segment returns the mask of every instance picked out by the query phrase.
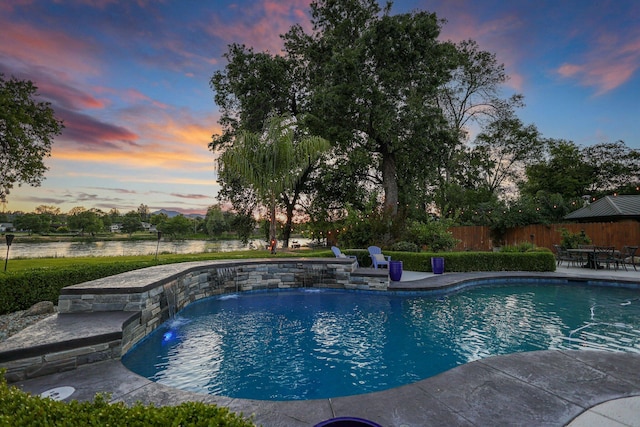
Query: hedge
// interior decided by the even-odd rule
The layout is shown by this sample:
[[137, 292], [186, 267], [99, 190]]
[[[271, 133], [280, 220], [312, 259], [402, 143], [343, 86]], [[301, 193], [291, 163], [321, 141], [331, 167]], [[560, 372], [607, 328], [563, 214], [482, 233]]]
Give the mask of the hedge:
[[4, 370], [0, 370], [0, 426], [63, 426], [68, 427], [83, 426], [126, 426], [130, 427], [165, 426], [208, 426], [231, 427], [254, 427], [253, 423], [242, 416], [231, 412], [226, 408], [200, 402], [186, 402], [176, 406], [167, 406], [157, 407], [152, 405], [146, 406], [141, 403], [137, 403], [130, 407], [121, 402], [109, 403], [109, 395], [98, 394], [92, 402], [80, 402], [73, 400], [68, 403], [31, 395], [13, 386], [9, 387], [4, 376]]
[[[432, 272], [431, 263], [431, 257], [444, 257], [445, 272], [499, 271], [536, 271], [540, 272], [555, 271], [556, 263], [553, 253], [547, 250], [539, 250], [527, 252], [444, 252], [432, 253], [422, 252], [418, 253], [412, 252], [404, 252], [382, 251], [386, 255], [390, 255], [392, 260], [403, 261], [403, 270], [426, 272]], [[344, 250], [343, 253], [350, 255], [357, 255], [360, 267], [369, 267], [371, 263], [368, 251], [360, 250]]]

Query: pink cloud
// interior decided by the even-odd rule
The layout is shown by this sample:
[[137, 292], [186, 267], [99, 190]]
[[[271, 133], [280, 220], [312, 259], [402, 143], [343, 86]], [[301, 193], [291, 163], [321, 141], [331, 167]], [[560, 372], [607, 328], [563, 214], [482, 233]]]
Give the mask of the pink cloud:
[[308, 13], [310, 0], [288, 0], [280, 2], [261, 0], [253, 5], [251, 9], [243, 9], [242, 19], [237, 19], [226, 21], [217, 15], [211, 17], [213, 22], [206, 30], [209, 34], [228, 43], [242, 43], [252, 47], [257, 51], [268, 51], [272, 53], [277, 53], [281, 51], [283, 44], [280, 35], [286, 33], [293, 24], [308, 25]]
[[[477, 41], [481, 50], [495, 53], [499, 63], [503, 63], [509, 77], [507, 85], [518, 91], [523, 91], [525, 84], [525, 78], [518, 70], [518, 65], [522, 58], [523, 46], [524, 42], [514, 35], [521, 30], [523, 23], [517, 15], [505, 15], [495, 19], [482, 22], [470, 8], [469, 12], [459, 8], [450, 12], [450, 16], [455, 16], [455, 20], [449, 21], [443, 25], [440, 37], [441, 40], [449, 40], [455, 42], [471, 39]], [[442, 16], [447, 17], [447, 8]], [[439, 17], [441, 12], [437, 11]]]
[[87, 150], [97, 151], [107, 150], [120, 149], [122, 144], [129, 145], [134, 145], [139, 136], [125, 128], [100, 121], [93, 117], [69, 110], [60, 109], [58, 115], [64, 122], [65, 127], [60, 140], [70, 142]]
[[75, 38], [62, 32], [50, 31], [40, 27], [19, 23], [0, 17], [0, 25], [4, 37], [9, 37], [10, 43], [0, 43], [0, 55], [13, 59], [14, 67], [19, 68], [21, 64], [28, 64], [28, 67], [42, 67], [55, 70], [67, 70], [72, 69], [78, 72], [95, 75], [99, 74], [99, 67], [95, 66], [89, 59], [95, 56], [95, 46], [86, 41]]
[[601, 95], [615, 89], [624, 84], [640, 69], [640, 33], [633, 38], [623, 41], [610, 34], [603, 34], [595, 41], [595, 46], [578, 60], [573, 63], [564, 63], [556, 70], [558, 75], [564, 78], [576, 79], [581, 85], [593, 87], [597, 89], [596, 95]]
[[171, 193], [171, 197], [172, 196], [180, 198], [196, 200], [203, 199], [210, 199], [211, 197], [210, 195], [196, 194], [189, 194]]

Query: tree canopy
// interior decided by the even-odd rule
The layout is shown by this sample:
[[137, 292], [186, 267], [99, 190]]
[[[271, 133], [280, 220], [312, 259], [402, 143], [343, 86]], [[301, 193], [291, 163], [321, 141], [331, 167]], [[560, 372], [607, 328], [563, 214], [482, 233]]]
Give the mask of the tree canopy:
[[329, 142], [319, 137], [307, 135], [298, 128], [294, 117], [273, 115], [269, 118], [262, 133], [256, 133], [245, 131], [237, 136], [234, 145], [223, 153], [219, 160], [219, 168], [226, 174], [239, 178], [254, 190], [269, 212], [270, 228], [269, 239], [276, 239], [276, 207], [282, 194], [294, 188], [296, 184], [306, 172], [329, 148]]
[[32, 186], [39, 186], [47, 169], [44, 163], [44, 158], [50, 156], [51, 148], [54, 137], [60, 134], [64, 126], [61, 121], [55, 118], [53, 110], [48, 102], [37, 102], [37, 87], [30, 81], [22, 81], [13, 77], [7, 80], [0, 73], [0, 201], [4, 201], [7, 195], [15, 185], [28, 184]]

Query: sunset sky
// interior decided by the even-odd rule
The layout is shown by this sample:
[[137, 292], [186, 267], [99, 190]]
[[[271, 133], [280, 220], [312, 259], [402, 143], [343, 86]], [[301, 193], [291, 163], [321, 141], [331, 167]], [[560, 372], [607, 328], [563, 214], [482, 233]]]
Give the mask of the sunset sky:
[[[55, 141], [51, 157], [45, 161], [50, 168], [41, 187], [17, 186], [10, 193], [5, 211], [31, 211], [38, 205], [55, 205], [65, 212], [76, 206], [126, 212], [144, 204], [154, 211], [161, 208], [189, 213], [205, 213], [208, 206], [216, 203], [217, 187], [213, 155], [207, 148], [211, 135], [218, 132], [218, 113], [209, 84], [213, 72], [226, 66], [223, 54], [231, 42], [243, 43], [259, 51], [279, 52], [282, 46], [279, 35], [286, 32], [293, 23], [300, 23], [308, 29], [308, 0], [207, 1], [203, 0], [7, 0], [0, 2], [0, 73], [34, 81], [43, 100], [49, 101], [67, 128]], [[524, 94], [526, 107], [518, 113], [525, 124], [534, 123], [545, 137], [568, 139], [582, 146], [622, 140], [630, 147], [640, 150], [640, 0], [404, 0], [394, 2], [393, 14], [425, 9], [447, 20], [440, 37], [444, 40], [476, 39], [482, 49], [495, 53], [511, 77], [508, 89]]]

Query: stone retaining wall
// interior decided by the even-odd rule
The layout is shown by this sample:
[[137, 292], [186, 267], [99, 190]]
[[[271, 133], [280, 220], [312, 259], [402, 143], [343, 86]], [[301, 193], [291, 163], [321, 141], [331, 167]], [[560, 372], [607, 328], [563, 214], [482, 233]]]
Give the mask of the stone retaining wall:
[[[80, 365], [107, 359], [117, 359], [127, 352], [138, 342], [152, 332], [171, 316], [192, 302], [215, 295], [256, 290], [297, 288], [304, 287], [373, 290], [386, 290], [390, 282], [386, 271], [357, 269], [357, 264], [350, 259], [333, 259], [282, 259], [189, 263], [156, 267], [124, 273], [111, 277], [72, 286], [62, 289], [58, 304], [58, 316], [94, 316], [99, 319], [99, 313], [130, 312], [132, 316], [115, 331], [120, 337], [99, 342], [89, 333], [64, 342], [55, 342], [55, 334], [50, 334], [52, 341], [25, 349], [20, 348], [19, 338], [14, 340], [13, 347], [4, 349], [0, 345], [0, 363], [8, 369], [7, 380], [14, 381], [76, 368]], [[59, 331], [61, 336], [73, 335], [73, 331]], [[29, 354], [29, 357], [20, 357], [18, 353]]]

